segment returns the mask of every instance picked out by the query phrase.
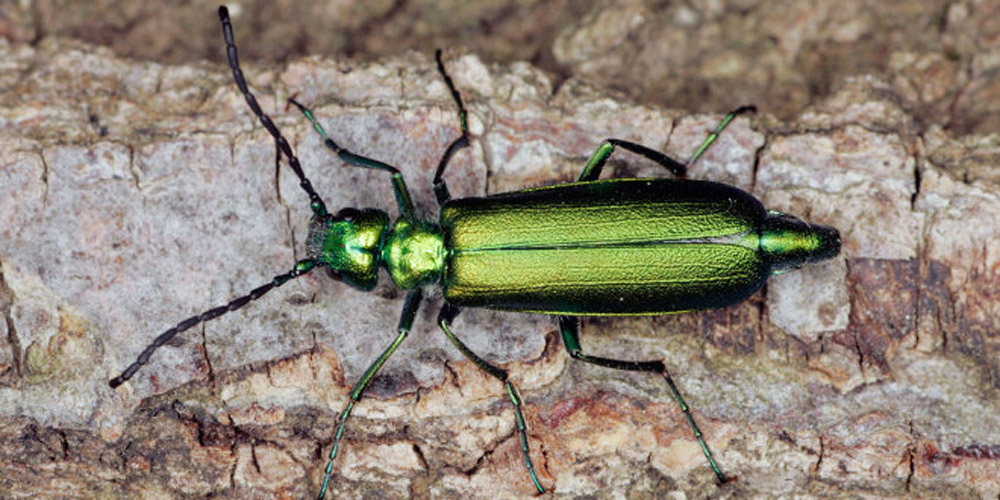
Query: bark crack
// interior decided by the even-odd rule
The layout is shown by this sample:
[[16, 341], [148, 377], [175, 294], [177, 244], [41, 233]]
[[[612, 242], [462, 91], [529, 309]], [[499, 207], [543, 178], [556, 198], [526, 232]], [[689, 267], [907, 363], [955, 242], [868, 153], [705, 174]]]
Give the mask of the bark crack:
[[[493, 175], [494, 166], [488, 145], [488, 138], [491, 128], [489, 120], [482, 120], [484, 129], [482, 134], [474, 139], [480, 144], [482, 155], [482, 161], [486, 169], [484, 183], [485, 194], [491, 193], [491, 182]], [[469, 117], [473, 114], [466, 107]], [[470, 146], [473, 138], [470, 131]]]
[[255, 469], [258, 474], [262, 474], [262, 469], [258, 460], [256, 452], [256, 445], [252, 440], [250, 443], [251, 458], [251, 462]]
[[919, 149], [913, 154], [914, 163], [913, 171], [914, 185], [914, 190], [911, 196], [911, 211], [916, 211], [916, 206], [920, 195], [922, 183], [922, 175], [921, 166], [922, 160]]
[[200, 329], [201, 337], [201, 344], [203, 353], [207, 368], [207, 377], [210, 382], [215, 382], [215, 377], [214, 370], [210, 356], [209, 357], [207, 338], [207, 328], [203, 322]]
[[821, 435], [819, 438], [819, 451], [817, 460], [814, 466], [815, 474], [819, 475], [824, 458], [825, 452], [825, 444]]
[[[131, 175], [133, 187], [141, 196], [142, 193], [140, 187], [140, 177], [138, 169], [136, 165], [136, 157], [135, 146], [131, 144], [127, 144], [126, 147], [128, 151], [128, 169]], [[143, 201], [145, 205], [145, 197], [142, 197]]]
[[905, 490], [908, 494], [911, 490], [912, 480], [914, 476], [915, 468], [915, 453], [914, 428], [912, 420], [908, 422], [910, 441], [908, 444], [906, 451], [906, 460], [908, 464], [908, 473], [905, 484]]
[[41, 179], [44, 187], [43, 192], [43, 199], [42, 203], [44, 207], [48, 205], [50, 185], [49, 183], [49, 179], [51, 171], [45, 156], [44, 149], [38, 152], [43, 169]]
[[751, 174], [750, 192], [755, 192], [757, 184], [759, 170], [762, 162], [762, 158], [766, 149], [769, 147], [770, 141], [770, 135], [766, 132], [762, 134], [764, 138], [763, 144], [755, 150]]

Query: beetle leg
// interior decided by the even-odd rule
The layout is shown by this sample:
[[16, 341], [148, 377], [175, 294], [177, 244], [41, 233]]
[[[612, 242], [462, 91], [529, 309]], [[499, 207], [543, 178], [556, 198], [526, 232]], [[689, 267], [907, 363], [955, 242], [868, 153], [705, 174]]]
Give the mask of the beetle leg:
[[571, 357], [589, 363], [610, 368], [622, 370], [655, 373], [660, 374], [666, 381], [676, 402], [685, 416], [711, 467], [715, 473], [720, 483], [725, 483], [727, 479], [718, 466], [707, 444], [704, 440], [702, 432], [695, 421], [688, 406], [681, 395], [668, 371], [662, 361], [628, 361], [592, 356], [583, 353], [579, 338], [579, 321], [577, 317], [559, 316], [560, 328], [564, 344]]
[[658, 163], [670, 170], [674, 175], [684, 176], [688, 167], [698, 159], [718, 137], [719, 135], [737, 115], [756, 111], [756, 107], [751, 105], [740, 107], [726, 115], [716, 128], [707, 137], [687, 162], [683, 164], [660, 152], [640, 144], [618, 139], [609, 138], [602, 142], [589, 160], [578, 178], [578, 182], [593, 181], [598, 179], [607, 160], [613, 152], [616, 146], [621, 147]]
[[439, 161], [433, 181], [433, 189], [440, 206], [451, 197], [445, 182], [442, 178], [444, 171], [453, 155], [457, 150], [469, 146], [469, 138], [467, 118], [467, 112], [462, 102], [460, 95], [456, 89], [451, 78], [447, 73], [441, 59], [442, 52], [439, 48], [435, 53], [437, 68], [444, 80], [458, 108], [459, 121], [462, 134], [451, 143]]
[[708, 148], [718, 137], [722, 130], [726, 128], [733, 119], [738, 115], [750, 112], [756, 112], [756, 107], [752, 105], [746, 105], [738, 108], [728, 113], [712, 132], [708, 136], [698, 148], [685, 165], [689, 166], [695, 162]]
[[578, 182], [597, 180], [600, 175], [607, 160], [613, 152], [616, 146], [626, 149], [661, 164], [677, 176], [683, 176], [686, 172], [686, 166], [664, 154], [640, 144], [618, 139], [609, 138], [604, 140], [588, 161], [579, 177]]
[[360, 400], [364, 391], [379, 370], [407, 336], [412, 324], [422, 299], [422, 292], [419, 288], [410, 292], [407, 296], [398, 326], [398, 335], [384, 351], [368, 368], [350, 392], [350, 399], [339, 417], [339, 424], [335, 434], [333, 443], [324, 472], [324, 477], [321, 488], [317, 496], [320, 500], [324, 498], [331, 477], [333, 466], [344, 431], [346, 422], [350, 416], [355, 404]]
[[297, 101], [290, 98], [289, 103], [293, 104], [305, 115], [322, 139], [325, 146], [334, 152], [344, 163], [353, 166], [384, 171], [390, 173], [398, 208], [402, 217], [408, 219], [413, 219], [413, 203], [408, 189], [401, 173], [398, 168], [374, 159], [358, 155], [346, 149], [341, 147], [330, 138], [309, 109]]
[[460, 309], [445, 302], [438, 316], [438, 324], [451, 342], [464, 356], [473, 362], [481, 369], [493, 377], [504, 383], [507, 394], [514, 406], [517, 428], [520, 435], [521, 445], [524, 456], [524, 461], [531, 478], [539, 493], [546, 492], [537, 477], [530, 457], [527, 436], [526, 422], [522, 413], [522, 401], [515, 387], [508, 379], [508, 375], [506, 371], [487, 362], [472, 351], [459, 339], [451, 331], [450, 324], [459, 313]]

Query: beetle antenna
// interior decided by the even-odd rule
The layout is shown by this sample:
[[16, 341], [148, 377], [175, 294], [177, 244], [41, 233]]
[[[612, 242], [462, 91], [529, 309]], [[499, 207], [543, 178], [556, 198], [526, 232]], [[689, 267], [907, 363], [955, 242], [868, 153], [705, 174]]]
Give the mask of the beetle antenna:
[[226, 46], [228, 61], [233, 73], [233, 78], [251, 110], [258, 118], [263, 126], [275, 140], [279, 149], [288, 159], [290, 166], [300, 181], [300, 186], [309, 197], [312, 210], [317, 217], [323, 217], [327, 215], [325, 204], [321, 198], [315, 191], [302, 169], [299, 161], [288, 142], [283, 136], [272, 120], [260, 107], [254, 95], [249, 88], [239, 64], [236, 45], [227, 7], [219, 6], [219, 15]]
[[246, 295], [231, 300], [228, 304], [211, 309], [186, 319], [156, 337], [140, 354], [135, 361], [120, 374], [109, 381], [110, 387], [115, 388], [131, 378], [140, 368], [148, 362], [152, 354], [160, 347], [168, 342], [178, 334], [202, 322], [213, 319], [229, 312], [239, 309], [262, 296], [272, 289], [278, 287], [291, 280], [307, 273], [317, 265], [316, 260], [306, 259], [297, 262], [291, 271], [274, 277], [270, 282], [256, 288]]

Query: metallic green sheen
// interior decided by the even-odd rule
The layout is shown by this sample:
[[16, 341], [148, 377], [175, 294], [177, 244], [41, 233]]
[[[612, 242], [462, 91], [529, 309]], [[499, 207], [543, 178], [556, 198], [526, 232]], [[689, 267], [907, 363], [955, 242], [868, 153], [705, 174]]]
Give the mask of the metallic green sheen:
[[449, 200], [442, 209], [441, 222], [447, 233], [449, 247], [459, 251], [540, 246], [656, 242], [718, 237], [744, 233], [755, 229], [767, 214], [760, 202], [742, 190], [720, 183], [663, 179], [611, 179], [598, 181], [563, 184], [500, 194], [483, 198], [468, 198]]
[[651, 179], [614, 179], [552, 186], [486, 197], [451, 200], [442, 207], [441, 222], [449, 252], [442, 281], [446, 300], [456, 306], [482, 307], [552, 314], [589, 315], [660, 314], [725, 306], [744, 300], [761, 287], [771, 272], [770, 260], [760, 251], [758, 234], [767, 214], [760, 202], [738, 188], [710, 182]]
[[761, 251], [765, 253], [771, 261], [775, 272], [781, 272], [799, 267], [804, 264], [833, 258], [840, 252], [840, 234], [835, 228], [809, 224], [795, 217], [780, 212], [770, 211], [763, 224], [760, 243]]
[[446, 254], [440, 228], [436, 225], [404, 219], [400, 219], [396, 223], [383, 248], [382, 259], [394, 283], [398, 288], [406, 290], [433, 283], [438, 281], [444, 264]]
[[382, 242], [389, 227], [389, 216], [380, 210], [368, 208], [357, 210], [355, 215], [348, 219], [331, 216], [316, 218], [312, 221], [306, 243], [306, 250], [308, 257], [327, 266], [335, 273], [339, 274], [342, 281], [361, 290], [372, 290], [377, 282], [377, 273], [381, 255]]

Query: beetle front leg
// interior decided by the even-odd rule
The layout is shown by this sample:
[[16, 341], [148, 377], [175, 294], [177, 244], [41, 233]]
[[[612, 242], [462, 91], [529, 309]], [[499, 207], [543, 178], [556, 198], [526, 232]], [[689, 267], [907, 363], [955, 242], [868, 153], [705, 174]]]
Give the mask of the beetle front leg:
[[410, 292], [407, 296], [398, 326], [398, 335], [384, 351], [368, 368], [355, 385], [350, 394], [350, 399], [339, 417], [339, 424], [334, 437], [334, 441], [324, 472], [324, 478], [317, 499], [322, 500], [325, 496], [332, 473], [333, 465], [344, 431], [346, 422], [350, 416], [355, 404], [361, 399], [364, 391], [379, 370], [407, 336], [411, 327], [422, 298], [422, 293], [419, 288]]
[[413, 203], [408, 189], [401, 173], [398, 168], [377, 160], [355, 154], [348, 150], [341, 147], [330, 138], [315, 118], [310, 109], [293, 99], [289, 99], [289, 103], [295, 105], [306, 117], [311, 123], [314, 129], [321, 137], [325, 146], [336, 153], [341, 160], [351, 166], [380, 170], [390, 173], [398, 208], [402, 217], [406, 219], [413, 219]]
[[459, 313], [460, 309], [445, 302], [438, 316], [438, 324], [451, 342], [464, 356], [473, 362], [481, 369], [493, 377], [504, 383], [507, 394], [514, 406], [517, 427], [520, 437], [525, 465], [535, 486], [539, 493], [546, 492], [537, 477], [530, 457], [527, 436], [526, 422], [522, 413], [522, 401], [515, 387], [508, 379], [508, 375], [506, 371], [487, 362], [472, 351], [459, 339], [451, 331], [450, 324]]
[[655, 373], [660, 374], [666, 381], [676, 402], [685, 416], [711, 467], [715, 473], [720, 483], [726, 483], [727, 479], [718, 466], [707, 444], [704, 440], [702, 432], [695, 421], [688, 406], [681, 395], [667, 369], [662, 361], [628, 361], [592, 356], [583, 353], [579, 340], [579, 318], [567, 316], [560, 316], [559, 321], [561, 333], [566, 349], [573, 358], [589, 363], [610, 368], [622, 370]]

